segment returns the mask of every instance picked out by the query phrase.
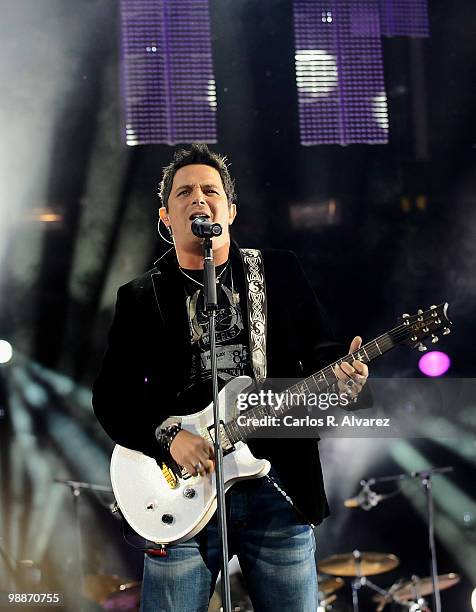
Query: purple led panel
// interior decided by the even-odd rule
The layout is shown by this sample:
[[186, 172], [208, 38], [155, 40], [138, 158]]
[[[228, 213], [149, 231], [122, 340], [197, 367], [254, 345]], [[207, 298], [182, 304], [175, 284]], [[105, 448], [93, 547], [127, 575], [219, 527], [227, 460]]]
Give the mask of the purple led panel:
[[384, 82], [379, 7], [378, 0], [294, 0], [295, 58], [301, 145], [338, 144], [345, 145], [354, 143], [383, 144], [388, 142], [388, 121], [387, 100]]
[[380, 6], [382, 29], [383, 36], [391, 36], [429, 37], [428, 11], [427, 0], [379, 0]]
[[156, 143], [177, 144], [197, 141], [211, 143], [217, 142], [216, 125], [216, 91], [212, 60], [211, 37], [208, 6], [208, 0], [121, 0], [122, 52], [122, 68], [126, 123], [126, 141], [128, 145]]

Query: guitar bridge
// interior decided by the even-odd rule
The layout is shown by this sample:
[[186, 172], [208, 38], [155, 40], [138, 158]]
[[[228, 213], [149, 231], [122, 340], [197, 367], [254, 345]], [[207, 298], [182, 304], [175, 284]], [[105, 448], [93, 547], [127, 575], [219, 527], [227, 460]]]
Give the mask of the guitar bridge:
[[161, 467], [162, 473], [164, 476], [170, 488], [173, 489], [177, 488], [179, 485], [178, 480], [172, 469], [165, 463], [163, 462]]

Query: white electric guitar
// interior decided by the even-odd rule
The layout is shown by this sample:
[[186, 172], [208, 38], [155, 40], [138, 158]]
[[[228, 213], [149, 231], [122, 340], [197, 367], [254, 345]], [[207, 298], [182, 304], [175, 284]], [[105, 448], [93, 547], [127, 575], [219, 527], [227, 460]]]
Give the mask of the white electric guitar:
[[[111, 458], [111, 481], [117, 504], [125, 519], [136, 532], [148, 540], [161, 544], [176, 543], [190, 539], [206, 525], [216, 510], [216, 488], [214, 475], [192, 476], [184, 468], [179, 475], [164, 463], [160, 467], [155, 460], [139, 452], [116, 445]], [[237, 409], [237, 397], [252, 385], [250, 377], [239, 377], [229, 382], [219, 394], [219, 407], [221, 423], [220, 433], [223, 446], [225, 491], [239, 480], [263, 477], [269, 472], [271, 465], [266, 459], [255, 459], [245, 441], [261, 427], [250, 423], [255, 416], [257, 423], [267, 416], [281, 416], [292, 408], [285, 403], [280, 407], [262, 405], [247, 409], [244, 414]], [[322, 393], [335, 382], [334, 367], [344, 361], [351, 362], [356, 359], [367, 363], [399, 344], [406, 343], [413, 348], [426, 349], [421, 340], [431, 335], [433, 343], [439, 339], [433, 333], [443, 327], [443, 336], [450, 332], [447, 314], [448, 304], [444, 303], [412, 316], [403, 315], [402, 321], [397, 327], [362, 346], [358, 351], [342, 358], [288, 389], [289, 393]], [[181, 423], [182, 428], [206, 438], [212, 443], [214, 439], [213, 408], [211, 403], [206, 409], [187, 416], [171, 417], [163, 424]]]

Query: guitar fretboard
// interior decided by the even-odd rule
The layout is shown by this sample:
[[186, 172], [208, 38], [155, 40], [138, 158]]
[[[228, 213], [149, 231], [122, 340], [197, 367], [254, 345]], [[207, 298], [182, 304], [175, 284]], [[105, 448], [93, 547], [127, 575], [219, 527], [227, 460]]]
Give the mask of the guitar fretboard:
[[[364, 363], [368, 363], [391, 349], [408, 335], [408, 327], [403, 324], [360, 347], [358, 351], [343, 357], [326, 367], [281, 392], [282, 393], [306, 395], [323, 393], [336, 382], [335, 367], [345, 362], [349, 363], [358, 360]], [[293, 409], [293, 404], [285, 401], [280, 407], [261, 405], [242, 411], [240, 415], [246, 414], [247, 425], [239, 424], [236, 418], [228, 422], [225, 426], [228, 437], [233, 444], [239, 441], [245, 441], [263, 426], [250, 424], [253, 418], [261, 419], [272, 416], [281, 416]]]

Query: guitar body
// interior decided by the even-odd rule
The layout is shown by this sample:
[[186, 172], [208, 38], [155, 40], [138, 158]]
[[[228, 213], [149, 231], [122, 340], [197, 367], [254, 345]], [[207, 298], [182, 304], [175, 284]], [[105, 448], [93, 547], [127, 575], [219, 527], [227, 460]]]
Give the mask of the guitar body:
[[[124, 517], [132, 528], [141, 536], [156, 543], [165, 544], [176, 543], [190, 539], [206, 525], [216, 510], [217, 506], [215, 476], [188, 476], [177, 479], [176, 487], [172, 488], [167, 481], [161, 468], [155, 460], [137, 451], [116, 445], [111, 458], [111, 482], [117, 503]], [[266, 476], [272, 466], [267, 460], [255, 458], [245, 442], [238, 442], [231, 451], [225, 454], [223, 462], [225, 490], [229, 489], [236, 481]], [[226, 423], [237, 416], [236, 396], [253, 383], [249, 377], [240, 377], [230, 381], [219, 394], [219, 412], [221, 421]], [[195, 414], [179, 417], [170, 417], [163, 425], [180, 422], [184, 429], [213, 441], [209, 433], [209, 428], [213, 426], [213, 406], [211, 403], [207, 408]]]

